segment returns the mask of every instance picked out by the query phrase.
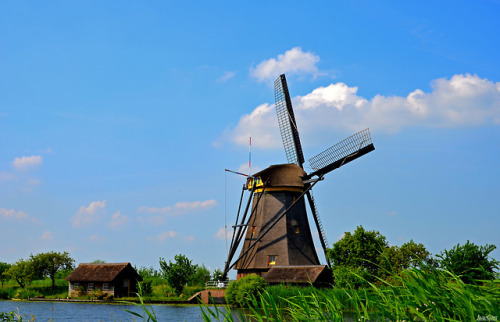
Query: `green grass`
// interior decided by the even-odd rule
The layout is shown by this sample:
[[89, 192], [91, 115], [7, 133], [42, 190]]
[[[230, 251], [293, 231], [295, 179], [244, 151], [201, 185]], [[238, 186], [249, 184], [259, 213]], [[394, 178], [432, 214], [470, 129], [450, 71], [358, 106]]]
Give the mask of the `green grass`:
[[[246, 319], [261, 321], [302, 321], [306, 320], [327, 321], [340, 321], [347, 317], [357, 321], [410, 321], [414, 320], [429, 321], [474, 321], [479, 316], [500, 316], [500, 280], [485, 282], [477, 281], [477, 285], [464, 284], [457, 276], [449, 272], [430, 268], [424, 270], [410, 269], [400, 274], [391, 276], [391, 283], [379, 279], [377, 284], [369, 283], [367, 288], [359, 288], [350, 287], [342, 289], [337, 288], [329, 289], [302, 288], [283, 286], [277, 286], [267, 287], [261, 296], [252, 298], [248, 303], [249, 309]], [[219, 308], [211, 309], [202, 304], [203, 316], [206, 321], [213, 319], [233, 321], [234, 317]]]

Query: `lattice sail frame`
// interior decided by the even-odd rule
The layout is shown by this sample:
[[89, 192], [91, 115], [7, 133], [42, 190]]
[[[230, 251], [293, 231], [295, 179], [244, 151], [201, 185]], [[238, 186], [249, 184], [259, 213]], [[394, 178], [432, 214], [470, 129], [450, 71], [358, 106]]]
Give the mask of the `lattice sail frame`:
[[309, 160], [310, 165], [313, 169], [317, 170], [323, 168], [332, 163], [336, 161], [346, 157], [357, 152], [361, 149], [373, 143], [372, 142], [369, 129], [367, 128], [343, 140], [322, 152]]
[[283, 143], [288, 163], [294, 163], [303, 168], [304, 158], [298, 132], [289, 94], [285, 76], [282, 75], [276, 79], [274, 84], [275, 94], [275, 101], [277, 116]]

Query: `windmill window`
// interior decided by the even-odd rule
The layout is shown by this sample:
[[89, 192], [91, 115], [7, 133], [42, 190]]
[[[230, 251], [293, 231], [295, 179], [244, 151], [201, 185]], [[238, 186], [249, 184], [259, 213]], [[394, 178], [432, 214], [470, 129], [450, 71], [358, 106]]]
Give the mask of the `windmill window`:
[[291, 221], [292, 230], [297, 234], [300, 233], [299, 222], [298, 224], [297, 220], [293, 219]]
[[268, 265], [275, 265], [276, 263], [276, 257], [278, 256], [274, 255], [269, 255], [268, 260]]
[[256, 226], [252, 226], [252, 238], [255, 234], [256, 230]]

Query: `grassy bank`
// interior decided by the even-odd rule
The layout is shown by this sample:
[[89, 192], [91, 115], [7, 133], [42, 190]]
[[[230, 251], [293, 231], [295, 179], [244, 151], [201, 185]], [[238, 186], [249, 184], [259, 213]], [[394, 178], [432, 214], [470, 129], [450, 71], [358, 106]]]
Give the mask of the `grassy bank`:
[[[68, 289], [69, 283], [63, 279], [56, 279], [55, 284], [54, 294], [52, 294], [52, 288], [51, 280], [47, 278], [47, 279], [33, 281], [26, 289], [22, 289], [15, 281], [5, 281], [3, 288], [0, 288], [0, 300], [23, 299], [38, 297], [43, 297], [49, 299], [68, 298]], [[159, 278], [155, 278], [151, 284], [151, 293], [146, 295], [145, 298], [152, 301], [179, 301], [186, 300], [197, 292], [205, 288], [201, 286], [189, 286], [185, 287], [183, 293], [179, 295], [176, 295], [171, 287], [167, 285], [163, 279]], [[93, 294], [87, 294], [78, 297], [82, 299], [91, 299]], [[132, 300], [137, 299], [135, 296], [130, 298], [120, 298], [120, 300]]]
[[64, 298], [68, 296], [68, 282], [63, 279], [56, 279], [55, 283], [54, 294], [52, 294], [52, 284], [51, 280], [47, 278], [47, 279], [33, 281], [25, 290], [19, 287], [19, 285], [14, 281], [7, 281], [4, 283], [4, 287], [0, 289], [0, 299], [11, 299], [15, 298], [20, 299], [27, 299], [29, 295], [29, 297], [38, 297], [42, 296], [46, 298]]

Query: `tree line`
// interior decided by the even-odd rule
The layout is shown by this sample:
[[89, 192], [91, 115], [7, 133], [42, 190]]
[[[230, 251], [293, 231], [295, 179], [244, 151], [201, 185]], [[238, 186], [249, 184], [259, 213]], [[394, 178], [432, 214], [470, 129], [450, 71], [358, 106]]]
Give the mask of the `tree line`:
[[[134, 267], [143, 280], [141, 283], [143, 293], [150, 296], [153, 292], [152, 286], [165, 284], [171, 287], [177, 296], [181, 295], [186, 287], [197, 287], [204, 288], [206, 282], [212, 279], [217, 280], [221, 278], [222, 274], [221, 269], [216, 269], [211, 272], [204, 264], [200, 265], [194, 264], [185, 255], [179, 254], [175, 256], [173, 261], [167, 261], [163, 258], [159, 259], [160, 270], [158, 271], [151, 267]], [[27, 259], [20, 259], [12, 264], [0, 262], [0, 280], [3, 290], [4, 282], [8, 280], [13, 280], [23, 289], [29, 287], [33, 281], [47, 278], [51, 278], [52, 286], [51, 290], [54, 295], [55, 279], [64, 279], [75, 267], [75, 261], [68, 252], [48, 252], [32, 255]], [[106, 263], [106, 260], [98, 259], [91, 262], [97, 264]]]
[[54, 252], [40, 253], [36, 255], [31, 254], [28, 260], [20, 259], [13, 264], [11, 264], [0, 262], [0, 278], [3, 289], [4, 280], [9, 279], [15, 280], [23, 290], [30, 285], [33, 280], [46, 278], [46, 277], [50, 278], [52, 283], [51, 287], [52, 293], [54, 292], [55, 282], [57, 273], [65, 270], [69, 272], [74, 269], [74, 259], [70, 257], [69, 252]]
[[500, 267], [500, 263], [489, 256], [492, 251], [496, 249], [496, 245], [488, 245], [480, 246], [468, 241], [462, 245], [458, 244], [449, 250], [445, 250], [433, 257], [423, 244], [411, 240], [400, 246], [389, 246], [385, 236], [376, 231], [368, 231], [359, 225], [353, 233], [347, 232], [338, 242], [334, 243], [332, 248], [327, 249], [327, 257], [331, 260], [334, 279], [336, 285], [342, 287], [349, 285], [383, 281], [409, 268], [419, 268], [432, 267], [446, 270], [458, 276], [466, 283], [470, 284], [480, 280], [492, 280], [498, 277], [496, 272]]
[[[352, 233], [346, 232], [340, 240], [327, 249], [327, 256], [332, 264], [332, 270], [335, 286], [342, 287], [357, 285], [361, 287], [369, 283], [377, 283], [391, 278], [409, 268], [421, 268], [430, 267], [443, 269], [453, 273], [469, 284], [482, 280], [491, 280], [498, 278], [496, 270], [500, 269], [500, 263], [489, 256], [492, 251], [496, 249], [496, 245], [488, 245], [480, 246], [468, 241], [462, 245], [458, 244], [449, 250], [445, 250], [434, 257], [421, 243], [417, 243], [412, 240], [400, 246], [389, 246], [386, 237], [376, 231], [367, 231], [361, 225]], [[151, 294], [155, 285], [166, 284], [171, 287], [176, 295], [182, 294], [185, 287], [203, 287], [208, 280], [219, 280], [222, 276], [221, 269], [216, 269], [212, 272], [203, 265], [195, 265], [186, 255], [179, 254], [174, 256], [173, 262], [160, 257], [159, 262], [160, 270], [156, 271], [153, 267], [148, 267], [135, 268], [143, 280], [141, 284], [145, 296]], [[21, 259], [12, 264], [0, 262], [0, 280], [3, 288], [4, 280], [15, 280], [23, 290], [34, 280], [39, 279], [50, 278], [52, 285], [52, 293], [54, 293], [55, 279], [66, 277], [74, 268], [74, 260], [68, 252], [48, 252], [32, 255], [27, 260]], [[95, 260], [94, 263], [106, 263], [102, 260]]]

